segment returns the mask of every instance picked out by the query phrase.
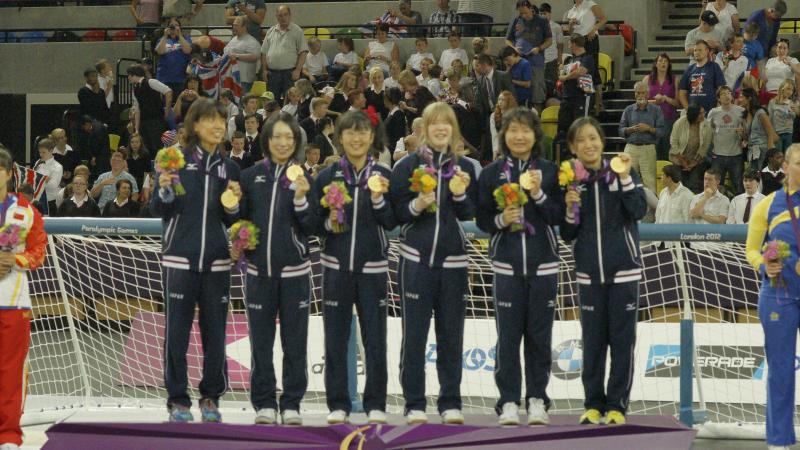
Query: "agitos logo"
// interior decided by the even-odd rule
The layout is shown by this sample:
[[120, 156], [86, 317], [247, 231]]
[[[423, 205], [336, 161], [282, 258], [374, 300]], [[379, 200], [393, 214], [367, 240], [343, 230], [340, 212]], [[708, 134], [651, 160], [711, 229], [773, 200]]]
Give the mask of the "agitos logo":
[[[766, 363], [763, 347], [759, 346], [697, 346], [697, 363], [702, 377], [706, 378], [729, 379], [741, 379], [762, 380]], [[646, 364], [645, 377], [676, 378], [680, 376], [681, 357], [680, 352], [680, 345], [655, 345], [650, 347]]]

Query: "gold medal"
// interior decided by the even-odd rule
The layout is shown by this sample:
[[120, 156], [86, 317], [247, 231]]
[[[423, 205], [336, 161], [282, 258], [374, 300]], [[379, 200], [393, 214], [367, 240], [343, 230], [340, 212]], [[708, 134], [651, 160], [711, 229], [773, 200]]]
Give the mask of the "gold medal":
[[452, 193], [457, 196], [462, 196], [465, 192], [467, 187], [463, 180], [458, 176], [453, 176], [449, 182], [449, 188]]
[[231, 189], [226, 189], [224, 193], [221, 196], [221, 202], [225, 209], [234, 209], [238, 205], [239, 201], [237, 197]]
[[631, 165], [630, 160], [624, 160], [618, 156], [616, 156], [610, 160], [610, 166], [615, 173], [620, 174], [628, 170]]
[[381, 176], [376, 174], [371, 176], [368, 180], [367, 185], [370, 190], [375, 193], [383, 192], [383, 184], [381, 180]]
[[526, 171], [521, 174], [519, 179], [519, 183], [522, 188], [526, 190], [530, 190], [532, 188], [533, 182], [533, 175], [530, 171]]
[[800, 275], [800, 259], [796, 264], [795, 269], [797, 274]]
[[286, 176], [289, 181], [294, 182], [296, 179], [304, 174], [303, 170], [300, 166], [295, 164], [290, 166], [286, 170]]

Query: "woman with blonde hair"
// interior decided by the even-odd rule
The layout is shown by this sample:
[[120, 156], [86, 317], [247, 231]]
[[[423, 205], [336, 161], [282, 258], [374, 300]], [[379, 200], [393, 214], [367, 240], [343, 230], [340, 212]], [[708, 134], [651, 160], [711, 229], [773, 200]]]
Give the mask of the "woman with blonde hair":
[[413, 120], [421, 115], [422, 111], [430, 104], [436, 101], [432, 93], [425, 87], [420, 85], [416, 76], [409, 70], [403, 70], [398, 77], [398, 82], [404, 94], [404, 101], [400, 102], [399, 107], [406, 114], [407, 122], [413, 122]]
[[347, 111], [349, 107], [346, 94], [358, 88], [358, 80], [355, 74], [347, 70], [340, 78], [334, 89], [334, 95], [328, 108], [329, 112], [336, 116]]
[[63, 172], [64, 170], [62, 179], [66, 182], [71, 181], [75, 167], [80, 163], [78, 154], [68, 143], [67, 135], [65, 130], [61, 128], [56, 128], [51, 131], [50, 136], [55, 145], [53, 149], [53, 155], [56, 161], [63, 166]]
[[434, 316], [437, 345], [437, 371], [439, 379], [438, 411], [444, 423], [459, 424], [464, 422], [460, 392], [465, 299], [468, 295], [467, 272], [468, 262], [465, 236], [459, 222], [474, 218], [477, 193], [474, 170], [470, 164], [459, 166], [460, 161], [455, 152], [456, 145], [462, 139], [455, 113], [447, 103], [435, 102], [425, 108], [422, 115], [422, 147], [396, 164], [390, 183], [390, 200], [394, 207], [396, 219], [401, 224], [399, 278], [401, 297], [403, 334], [401, 360], [401, 383], [405, 400], [405, 417], [408, 424], [426, 423], [425, 370], [426, 341], [432, 312]]
[[517, 107], [518, 105], [515, 95], [510, 91], [503, 91], [498, 95], [498, 99], [495, 106], [495, 109], [490, 116], [489, 120], [492, 143], [493, 159], [495, 159], [499, 156], [500, 152], [499, 132], [502, 125], [502, 119], [504, 114], [512, 109]]
[[369, 70], [369, 85], [364, 92], [367, 107], [372, 106], [380, 115], [382, 119], [386, 119], [388, 112], [384, 103], [385, 83], [383, 71], [380, 68], [374, 67]]
[[776, 147], [782, 151], [786, 151], [792, 143], [792, 139], [794, 130], [794, 121], [800, 110], [800, 106], [796, 100], [796, 88], [794, 80], [790, 79], [786, 79], [781, 83], [776, 95], [768, 104], [768, 112], [774, 131], [779, 137]]

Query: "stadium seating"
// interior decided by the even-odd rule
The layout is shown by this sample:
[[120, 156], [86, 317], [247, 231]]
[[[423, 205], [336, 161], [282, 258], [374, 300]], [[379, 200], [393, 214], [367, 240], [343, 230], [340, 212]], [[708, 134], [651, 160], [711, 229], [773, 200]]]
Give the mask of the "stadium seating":
[[327, 28], [309, 28], [304, 30], [304, 34], [306, 38], [310, 38], [315, 36], [322, 40], [323, 39], [332, 39], [331, 31]]
[[598, 69], [604, 90], [608, 90], [610, 85], [611, 87], [614, 81], [613, 76], [613, 62], [610, 56], [606, 53], [600, 52], [598, 56]]
[[135, 30], [131, 29], [129, 30], [121, 30], [117, 31], [112, 34], [112, 41], [136, 41], [136, 34]]
[[552, 139], [556, 137], [557, 129], [558, 117], [560, 106], [551, 106], [544, 109], [541, 114], [540, 119], [541, 117], [542, 127], [544, 134]]
[[119, 147], [121, 137], [119, 135], [115, 134], [109, 133], [108, 138], [109, 136], [109, 146], [111, 151], [116, 151]]
[[82, 42], [88, 42], [105, 41], [108, 33], [104, 30], [90, 30], [83, 35]]

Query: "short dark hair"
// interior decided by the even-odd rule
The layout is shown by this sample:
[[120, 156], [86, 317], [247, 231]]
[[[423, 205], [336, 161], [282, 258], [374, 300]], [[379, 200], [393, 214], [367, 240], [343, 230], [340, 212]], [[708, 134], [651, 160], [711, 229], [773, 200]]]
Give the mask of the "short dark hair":
[[702, 106], [698, 103], [694, 102], [689, 105], [686, 110], [686, 118], [690, 125], [696, 123], [700, 116], [702, 111]]
[[348, 37], [339, 37], [337, 40], [338, 43], [342, 43], [346, 45], [350, 51], [354, 50], [354, 42], [352, 38]]
[[254, 99], [257, 100], [258, 100], [259, 97], [255, 95], [251, 94], [248, 94], [244, 96], [241, 101], [241, 106], [244, 107], [249, 101]]
[[674, 182], [681, 182], [682, 176], [681, 169], [676, 165], [666, 165], [662, 170], [663, 174], [670, 178]]
[[531, 151], [531, 158], [537, 158], [541, 153], [541, 142], [544, 135], [539, 116], [529, 109], [524, 107], [515, 107], [504, 114], [502, 120], [502, 125], [498, 137], [501, 153], [504, 155], [510, 155], [510, 150], [507, 146], [505, 139], [505, 134], [512, 123], [518, 123], [526, 126], [534, 132], [535, 141]]
[[749, 168], [743, 175], [743, 179], [746, 180], [752, 180], [759, 181], [760, 179], [760, 173], [754, 168]]
[[[227, 117], [227, 111], [225, 107], [220, 101], [204, 97], [200, 97], [192, 103], [185, 117], [183, 124], [187, 134], [187, 148], [193, 148], [199, 144], [199, 138], [195, 130], [194, 124], [198, 122], [202, 119], [216, 116], [221, 117], [224, 121]], [[214, 149], [206, 149], [209, 150], [216, 150]]]
[[314, 150], [321, 151], [321, 146], [315, 143], [308, 143], [306, 146], [306, 153], [310, 150]]
[[429, 74], [433, 79], [437, 79], [440, 78], [442, 71], [442, 67], [437, 64], [435, 64], [430, 67], [429, 68]]
[[448, 38], [454, 37], [461, 38], [461, 36], [460, 32], [455, 30], [451, 30], [448, 34]]
[[91, 116], [87, 115], [82, 115], [79, 122], [81, 126], [87, 123], [93, 123], [93, 119]]
[[354, 102], [359, 96], [364, 95], [364, 92], [359, 89], [354, 89], [347, 93], [347, 99], [348, 103], [352, 106]]
[[586, 45], [586, 40], [585, 36], [582, 35], [577, 33], [573, 33], [570, 37], [570, 42], [575, 45], [579, 47], [584, 48]]
[[710, 47], [707, 41], [703, 39], [698, 39], [695, 43], [695, 47], [699, 45], [704, 45], [708, 50]]
[[480, 53], [480, 54], [474, 56], [478, 63], [480, 64], [493, 66], [494, 62], [493, 58], [489, 55], [484, 53]]
[[280, 111], [271, 116], [266, 122], [263, 127], [260, 139], [260, 146], [265, 158], [270, 158], [271, 154], [269, 150], [269, 140], [273, 135], [274, 129], [277, 123], [282, 122], [288, 126], [292, 132], [294, 140], [294, 150], [290, 158], [294, 159], [300, 149], [301, 143], [301, 130], [294, 116], [286, 112]]
[[519, 52], [514, 48], [510, 46], [505, 46], [500, 52], [499, 57], [503, 60], [508, 57], [513, 55], [520, 56]]
[[705, 172], [707, 174], [714, 176], [718, 182], [721, 182], [721, 174], [719, 170], [713, 167], [709, 167]]
[[552, 10], [552, 8], [550, 4], [545, 2], [546, 3], [541, 3], [539, 7], [540, 11], [544, 13], [550, 13]]
[[373, 134], [373, 140], [370, 147], [370, 154], [377, 156], [383, 148], [384, 140], [383, 124], [380, 122], [374, 127], [369, 116], [362, 111], [348, 111], [340, 116], [336, 122], [334, 142], [338, 143], [337, 147], [344, 151], [341, 141], [341, 133], [345, 130], [353, 129], [360, 130], [370, 130]]
[[85, 77], [89, 76], [91, 74], [97, 74], [98, 72], [98, 70], [97, 69], [93, 67], [89, 67], [84, 70], [83, 75]]
[[567, 140], [569, 144], [574, 143], [577, 138], [577, 135], [581, 128], [585, 126], [589, 125], [595, 128], [601, 139], [605, 144], [605, 135], [601, 125], [596, 118], [589, 116], [585, 117], [582, 117], [574, 121], [568, 130], [567, 135]]
[[40, 140], [39, 140], [36, 146], [38, 150], [38, 148], [47, 148], [47, 149], [52, 151], [55, 146], [55, 142], [52, 140], [48, 138], [44, 138]]
[[124, 179], [118, 179], [115, 185], [116, 190], [119, 191], [122, 184], [128, 184], [130, 187], [132, 191], [133, 189], [133, 185], [130, 180], [122, 178]]
[[384, 90], [384, 97], [387, 101], [393, 105], [398, 105], [403, 99], [403, 94], [401, 90], [397, 87], [392, 87]]
[[243, 139], [246, 137], [244, 132], [238, 131], [237, 129], [232, 135], [231, 140], [238, 139]]
[[415, 38], [415, 45], [418, 42], [425, 42], [427, 45], [428, 41], [427, 38], [423, 36], [422, 36]]
[[244, 119], [245, 123], [248, 119], [254, 119], [258, 122], [260, 123], [260, 116], [256, 113], [253, 113], [245, 115]]
[[388, 24], [381, 22], [375, 28], [376, 34], [378, 31], [382, 31], [387, 33], [389, 32], [389, 28]]
[[142, 66], [137, 64], [138, 65], [133, 65], [127, 68], [126, 72], [128, 76], [132, 75], [135, 76], [144, 77], [146, 76], [146, 72]]
[[757, 36], [760, 32], [760, 26], [757, 22], [753, 21], [748, 21], [750, 22], [747, 22], [744, 28], [744, 32], [745, 32], [751, 35]]

